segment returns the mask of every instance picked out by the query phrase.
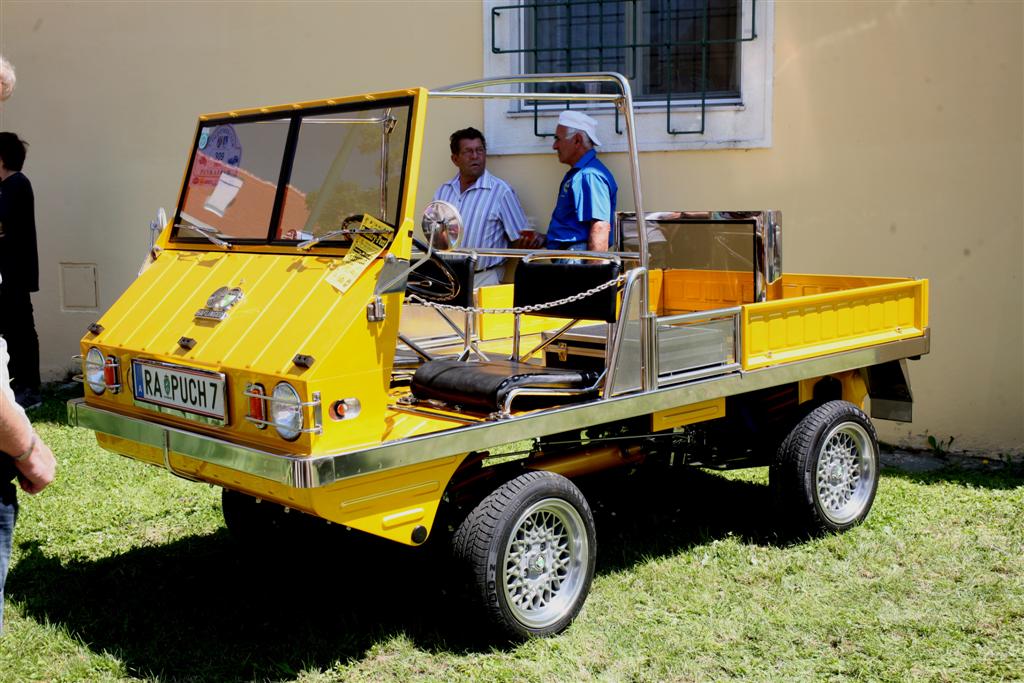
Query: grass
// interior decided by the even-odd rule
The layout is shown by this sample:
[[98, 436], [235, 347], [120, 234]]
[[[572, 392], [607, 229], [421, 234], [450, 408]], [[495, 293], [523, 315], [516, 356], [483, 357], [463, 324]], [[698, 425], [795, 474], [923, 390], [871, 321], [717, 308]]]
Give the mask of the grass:
[[592, 483], [587, 493], [596, 511], [600, 562], [590, 598], [576, 623], [560, 637], [514, 645], [490, 645], [462, 614], [460, 594], [446, 589], [444, 564], [424, 554], [331, 528], [304, 541], [247, 550], [231, 542], [219, 514], [219, 491], [101, 451], [90, 433], [65, 426], [60, 396], [51, 396], [33, 419], [60, 459], [59, 481], [38, 497], [24, 496], [7, 590], [6, 633], [0, 642], [0, 681], [239, 680], [325, 681], [436, 680], [580, 681], [591, 680], [895, 680], [982, 681], [1024, 679], [1024, 474], [1019, 469], [981, 470], [947, 469], [917, 474], [886, 469], [868, 522], [846, 534], [799, 541], [774, 534], [764, 471], [754, 469], [724, 475], [693, 471], [647, 473]]

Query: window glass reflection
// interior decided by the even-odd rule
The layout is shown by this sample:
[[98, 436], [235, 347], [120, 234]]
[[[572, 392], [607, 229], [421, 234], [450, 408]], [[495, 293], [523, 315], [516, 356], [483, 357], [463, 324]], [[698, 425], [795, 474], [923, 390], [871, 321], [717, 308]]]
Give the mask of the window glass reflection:
[[277, 234], [277, 239], [304, 240], [322, 236], [341, 227], [345, 218], [360, 214], [368, 214], [393, 225], [399, 204], [409, 106], [390, 106], [381, 108], [328, 114], [304, 118], [301, 124], [290, 183], [285, 194], [282, 219]]
[[191, 229], [193, 225], [211, 232], [223, 239], [265, 239], [269, 229], [290, 119], [274, 119], [269, 121], [212, 124], [201, 128], [194, 159], [187, 183], [180, 219], [179, 235], [183, 237], [201, 237], [200, 231]]

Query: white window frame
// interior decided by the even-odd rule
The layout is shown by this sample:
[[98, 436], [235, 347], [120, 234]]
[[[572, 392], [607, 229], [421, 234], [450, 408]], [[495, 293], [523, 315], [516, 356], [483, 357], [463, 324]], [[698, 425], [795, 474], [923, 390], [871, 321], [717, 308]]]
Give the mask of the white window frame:
[[[757, 39], [740, 43], [740, 102], [709, 100], [706, 105], [704, 134], [671, 134], [666, 131], [666, 102], [653, 101], [635, 102], [636, 137], [641, 151], [668, 151], [734, 148], [764, 148], [772, 145], [772, 103], [774, 55], [774, 0], [743, 0], [741, 4], [741, 26], [750, 28], [752, 7], [756, 15]], [[505, 100], [484, 100], [484, 123], [489, 155], [542, 153], [550, 150], [551, 138], [534, 135], [534, 110], [516, 111], [517, 102]], [[492, 50], [492, 8], [512, 4], [509, 0], [483, 0], [484, 78], [523, 73], [524, 53], [495, 54]], [[626, 136], [614, 133], [615, 113], [608, 104], [595, 103], [581, 107], [598, 120], [603, 152], [627, 152]], [[521, 11], [505, 10], [496, 18], [494, 31], [501, 46], [520, 46], [523, 36]], [[676, 130], [699, 129], [701, 113], [699, 103], [687, 106], [682, 100], [673, 100], [672, 126]], [[538, 130], [554, 132], [558, 110], [542, 110], [538, 114]], [[620, 130], [625, 120], [620, 116]]]

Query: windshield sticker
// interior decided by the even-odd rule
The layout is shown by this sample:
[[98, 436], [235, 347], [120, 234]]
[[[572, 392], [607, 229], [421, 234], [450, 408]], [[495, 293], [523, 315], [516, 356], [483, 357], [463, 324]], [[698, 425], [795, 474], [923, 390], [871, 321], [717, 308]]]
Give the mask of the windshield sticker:
[[236, 169], [240, 166], [242, 157], [242, 148], [236, 130], [232, 124], [225, 124], [212, 129], [206, 128], [202, 130], [198, 144], [197, 164], [193, 171], [191, 182], [194, 185], [217, 185], [221, 175], [225, 170]]
[[328, 276], [327, 281], [341, 293], [345, 293], [371, 263], [391, 241], [393, 234], [393, 228], [367, 214], [363, 218], [360, 227], [364, 230], [379, 230], [384, 232], [376, 234], [358, 234], [353, 241], [349, 251], [336, 269]]
[[232, 124], [225, 124], [215, 128], [211, 134], [212, 149], [211, 156], [216, 160], [235, 167], [240, 166], [242, 155], [242, 148], [236, 130]]

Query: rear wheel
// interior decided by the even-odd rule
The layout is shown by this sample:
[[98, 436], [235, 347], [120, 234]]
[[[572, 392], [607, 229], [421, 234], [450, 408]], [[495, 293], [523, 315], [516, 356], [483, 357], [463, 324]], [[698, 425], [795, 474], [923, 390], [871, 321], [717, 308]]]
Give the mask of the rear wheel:
[[468, 568], [475, 594], [490, 620], [507, 634], [520, 638], [553, 635], [565, 629], [578, 614], [588, 594], [593, 575], [596, 555], [596, 537], [592, 513], [585, 499], [576, 486], [560, 475], [539, 471], [523, 474], [504, 484], [484, 499], [467, 517], [454, 534], [453, 548], [456, 559]]
[[876, 432], [868, 417], [857, 406], [845, 401], [830, 401], [813, 410], [797, 424], [781, 444], [776, 461], [770, 468], [770, 480], [779, 504], [790, 520], [805, 530], [814, 533], [845, 530], [862, 522], [870, 511], [877, 489], [879, 470]]

